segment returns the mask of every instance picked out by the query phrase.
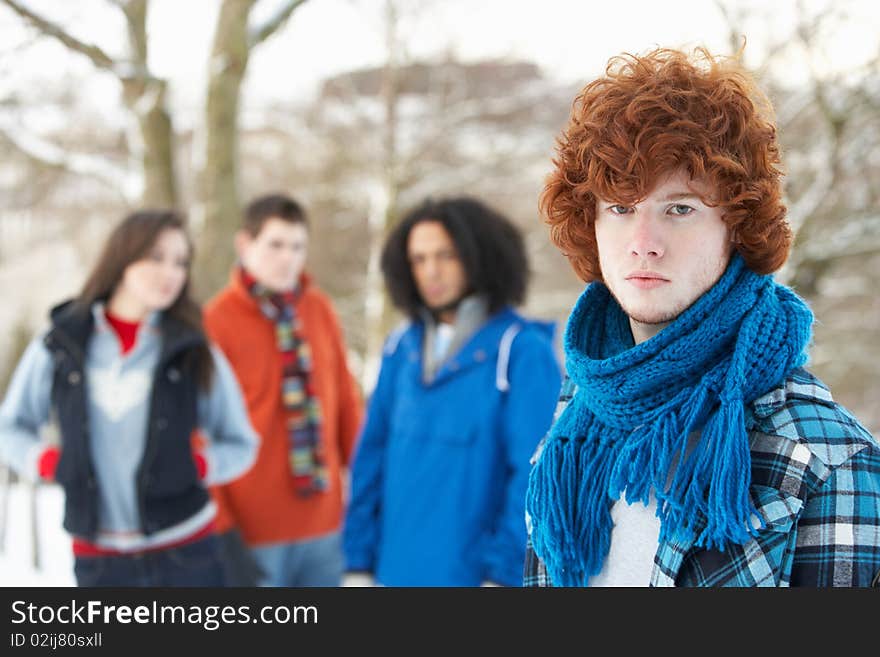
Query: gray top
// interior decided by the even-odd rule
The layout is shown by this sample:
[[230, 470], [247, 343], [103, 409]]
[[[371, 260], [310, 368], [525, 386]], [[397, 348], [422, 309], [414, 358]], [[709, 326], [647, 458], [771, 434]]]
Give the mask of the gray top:
[[[92, 309], [96, 324], [86, 349], [86, 379], [88, 387], [88, 414], [91, 457], [100, 491], [98, 544], [121, 549], [134, 549], [186, 535], [202, 526], [215, 515], [214, 505], [210, 503], [190, 519], [147, 538], [141, 534], [136, 491], [136, 473], [145, 448], [152, 381], [161, 350], [161, 337], [158, 330], [159, 313], [154, 313], [141, 324], [134, 347], [123, 356], [115, 332], [106, 320], [103, 303], [96, 303]], [[17, 367], [0, 410], [0, 458], [22, 476], [37, 479], [37, 458], [51, 442], [50, 403], [53, 361], [41, 334], [30, 343]], [[200, 391], [197, 408], [199, 426], [207, 440], [205, 455], [208, 465], [205, 485], [224, 483], [233, 480], [249, 469], [255, 459], [259, 439], [249, 421], [238, 382], [222, 352], [212, 346], [215, 374], [210, 391]]]

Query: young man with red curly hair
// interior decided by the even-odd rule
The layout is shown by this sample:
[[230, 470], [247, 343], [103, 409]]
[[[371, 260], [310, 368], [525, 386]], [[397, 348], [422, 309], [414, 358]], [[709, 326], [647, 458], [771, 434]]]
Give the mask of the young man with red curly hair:
[[645, 55], [612, 58], [604, 76], [588, 84], [577, 98], [540, 204], [552, 238], [588, 285], [571, 313], [564, 340], [567, 375], [557, 418], [534, 459], [526, 503], [529, 535], [524, 584], [536, 586], [871, 586], [880, 570], [880, 446], [850, 413], [834, 402], [827, 388], [805, 369], [813, 315], [805, 302], [771, 276], [785, 262], [791, 241], [782, 195], [779, 151], [769, 102], [736, 61], [714, 57], [701, 48], [692, 55], [664, 48]]

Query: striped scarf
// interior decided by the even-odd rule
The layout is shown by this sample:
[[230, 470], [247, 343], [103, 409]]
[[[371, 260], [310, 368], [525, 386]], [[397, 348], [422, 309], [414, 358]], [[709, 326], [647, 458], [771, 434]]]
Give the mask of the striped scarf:
[[634, 345], [628, 319], [603, 283], [590, 284], [573, 308], [564, 339], [567, 373], [579, 388], [551, 430], [530, 477], [526, 506], [532, 525], [532, 544], [556, 586], [582, 586], [602, 569], [611, 542], [611, 507], [624, 490], [627, 502], [648, 502], [652, 493], [656, 496], [662, 541], [684, 535], [701, 547], [723, 549], [726, 542], [743, 543], [764, 526], [749, 497], [751, 472], [746, 405], [783, 381], [791, 371], [805, 363], [813, 316], [806, 304], [789, 289], [749, 270], [737, 254], [717, 283], [662, 331], [643, 343]]
[[311, 374], [312, 362], [309, 344], [303, 336], [301, 323], [295, 312], [296, 303], [303, 289], [299, 284], [291, 292], [275, 293], [258, 283], [247, 271], [241, 268], [242, 283], [257, 302], [263, 314], [275, 324], [277, 344], [282, 360], [282, 399], [286, 415], [289, 440], [289, 462], [296, 492], [305, 497], [328, 488], [327, 470], [321, 442], [321, 414], [319, 400], [314, 391]]

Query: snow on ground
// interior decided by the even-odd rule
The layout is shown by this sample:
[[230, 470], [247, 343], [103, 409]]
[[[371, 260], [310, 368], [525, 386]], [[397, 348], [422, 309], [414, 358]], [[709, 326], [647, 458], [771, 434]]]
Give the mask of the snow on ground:
[[[64, 497], [61, 488], [54, 484], [42, 484], [35, 487], [26, 483], [17, 483], [0, 487], [0, 535], [3, 539], [0, 545], [0, 587], [62, 587], [75, 586], [70, 536], [62, 529], [62, 522]], [[36, 536], [39, 547], [38, 563], [34, 564], [32, 506], [32, 501], [36, 501]]]

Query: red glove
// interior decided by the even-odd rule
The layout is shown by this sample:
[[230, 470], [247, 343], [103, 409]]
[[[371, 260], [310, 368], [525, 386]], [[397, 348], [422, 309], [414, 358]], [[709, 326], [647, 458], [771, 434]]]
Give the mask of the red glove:
[[39, 476], [43, 479], [49, 481], [54, 480], [57, 466], [60, 456], [60, 448], [51, 445], [42, 451], [38, 458], [37, 465]]
[[207, 459], [201, 451], [197, 450], [193, 450], [193, 458], [199, 479], [204, 480], [206, 476], [208, 467]]

